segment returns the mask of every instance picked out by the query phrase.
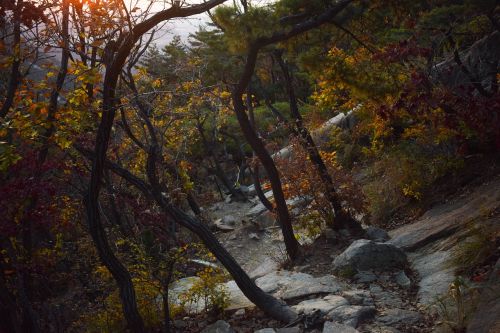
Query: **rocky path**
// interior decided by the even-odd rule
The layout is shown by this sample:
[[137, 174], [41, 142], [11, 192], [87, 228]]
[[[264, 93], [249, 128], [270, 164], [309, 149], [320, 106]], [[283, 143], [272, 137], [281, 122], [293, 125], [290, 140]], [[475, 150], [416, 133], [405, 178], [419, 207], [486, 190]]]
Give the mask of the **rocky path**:
[[[279, 332], [385, 332], [430, 332], [438, 329], [434, 323], [436, 298], [446, 293], [450, 284], [455, 278], [455, 268], [451, 264], [452, 254], [471, 231], [470, 223], [499, 223], [498, 218], [491, 214], [500, 208], [500, 178], [496, 178], [472, 191], [433, 208], [413, 223], [391, 231], [390, 238], [383, 230], [370, 228], [366, 240], [356, 240], [347, 249], [340, 249], [332, 245], [335, 241], [323, 236], [312, 245], [313, 253], [301, 265], [284, 270], [280, 268], [280, 263], [285, 259], [281, 237], [272, 217], [256, 200], [244, 203], [219, 203], [208, 210], [217, 223], [219, 239], [262, 289], [286, 301], [300, 314], [300, 320], [291, 327], [280, 328], [279, 323], [253, 331], [262, 333]], [[239, 290], [233, 281], [228, 281], [225, 286], [230, 295], [230, 307], [226, 310], [233, 314], [231, 323], [238, 321], [245, 309], [249, 311], [253, 306]], [[235, 332], [227, 322], [218, 322], [202, 332]], [[290, 202], [293, 210], [304, 206], [304, 199]], [[499, 304], [493, 299], [489, 303]], [[235, 326], [237, 332], [241, 331]]]

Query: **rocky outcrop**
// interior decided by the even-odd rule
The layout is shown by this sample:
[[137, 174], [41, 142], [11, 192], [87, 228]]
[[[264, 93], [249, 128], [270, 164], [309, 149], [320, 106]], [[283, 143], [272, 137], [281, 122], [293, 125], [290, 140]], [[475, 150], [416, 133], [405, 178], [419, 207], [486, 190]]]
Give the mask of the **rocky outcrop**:
[[[436, 65], [433, 69], [433, 74], [434, 80], [439, 82], [451, 88], [467, 88], [473, 86], [472, 81], [477, 81], [483, 86], [486, 91], [490, 90], [494, 77], [498, 71], [500, 55], [500, 32], [497, 31], [476, 42], [467, 51], [460, 54], [460, 59], [466, 69], [466, 71], [457, 63], [453, 56], [446, 60]], [[470, 74], [466, 74], [467, 70]]]
[[414, 271], [418, 273], [420, 279], [419, 284], [418, 299], [420, 303], [430, 305], [434, 303], [437, 297], [446, 294], [450, 285], [455, 280], [455, 269], [453, 262], [454, 255], [460, 252], [461, 243], [468, 237], [473, 230], [472, 226], [476, 227], [487, 222], [488, 213], [500, 208], [500, 176], [477, 187], [470, 193], [465, 193], [453, 200], [436, 206], [428, 211], [413, 223], [401, 227], [390, 232], [392, 238], [387, 242], [408, 251], [408, 257]]
[[335, 270], [342, 272], [353, 272], [373, 269], [378, 270], [389, 270], [395, 268], [403, 268], [408, 264], [406, 254], [394, 245], [385, 243], [378, 243], [370, 240], [362, 239], [354, 242], [342, 253], [336, 257], [333, 263]]
[[496, 264], [488, 280], [485, 284], [482, 291], [479, 304], [467, 328], [467, 333], [493, 333], [500, 332], [500, 258]]

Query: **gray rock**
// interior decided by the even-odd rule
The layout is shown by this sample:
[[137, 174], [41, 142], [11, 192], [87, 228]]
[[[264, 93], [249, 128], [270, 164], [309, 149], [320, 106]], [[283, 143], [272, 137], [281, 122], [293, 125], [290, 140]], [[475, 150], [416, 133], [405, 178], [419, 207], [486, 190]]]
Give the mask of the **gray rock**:
[[259, 330], [253, 332], [255, 333], [276, 333], [276, 331], [272, 328], [266, 328], [262, 329]]
[[369, 283], [377, 280], [377, 277], [373, 272], [369, 271], [360, 271], [354, 275], [354, 280], [355, 280], [359, 283]]
[[218, 320], [217, 322], [207, 327], [200, 332], [203, 333], [235, 333], [235, 332], [230, 325], [230, 324], [225, 321], [221, 320]]
[[407, 265], [408, 261], [405, 253], [394, 245], [383, 243], [379, 243], [364, 239], [354, 241], [348, 248], [335, 259], [333, 263], [334, 267], [337, 271], [343, 271], [347, 270], [352, 271], [368, 270], [372, 269], [383, 270], [395, 268], [401, 268]]
[[369, 289], [372, 294], [374, 294], [378, 293], [383, 292], [383, 291], [382, 287], [377, 284], [370, 284]]
[[384, 230], [373, 226], [369, 226], [365, 229], [366, 237], [369, 239], [378, 242], [384, 242], [390, 239], [390, 237], [388, 233]]
[[[500, 33], [497, 31], [474, 43], [467, 51], [461, 53], [460, 56], [462, 63], [474, 76], [488, 92], [492, 87], [491, 73], [496, 73], [498, 61], [500, 58]], [[451, 88], [465, 88], [472, 87], [471, 79], [457, 63], [451, 56], [450, 58], [434, 66], [432, 73], [434, 80], [438, 81]]]
[[174, 320], [173, 323], [174, 327], [178, 329], [182, 329], [187, 327], [187, 323], [183, 320]]
[[449, 266], [449, 260], [451, 256], [451, 251], [436, 251], [430, 250], [428, 251], [422, 251], [417, 254], [411, 254], [410, 259], [412, 262], [413, 269], [418, 272], [420, 279], [419, 284], [418, 282], [419, 290], [417, 295], [420, 303], [429, 305], [434, 303], [437, 297], [441, 296], [447, 293], [449, 286], [455, 279], [454, 268]]
[[478, 187], [470, 194], [463, 196], [452, 202], [448, 202], [437, 206], [429, 210], [413, 223], [405, 225], [390, 232], [392, 239], [388, 242], [405, 250], [414, 251], [423, 247], [437, 240], [451, 235], [459, 229], [466, 226], [470, 221], [480, 218], [485, 211], [492, 211], [499, 206], [500, 199], [499, 182], [497, 177], [497, 180], [486, 183]]
[[326, 321], [324, 324], [322, 333], [359, 333], [359, 331], [352, 327], [334, 322]]
[[374, 316], [376, 311], [374, 306], [351, 306], [347, 305], [336, 308], [327, 314], [326, 319], [331, 320], [356, 328], [361, 322], [365, 320], [370, 319]]
[[389, 309], [385, 311], [385, 314], [377, 318], [377, 321], [389, 326], [394, 324], [403, 323], [412, 325], [420, 321], [423, 317], [419, 312], [407, 310], [399, 309]]
[[350, 291], [346, 291], [342, 292], [342, 296], [352, 305], [364, 305], [369, 306], [374, 304], [372, 303], [374, 303], [369, 291], [365, 290], [348, 290]]
[[306, 300], [301, 302], [295, 306], [291, 307], [299, 314], [310, 315], [318, 311], [323, 315], [328, 313], [339, 306], [348, 305], [348, 301], [344, 298], [340, 296], [334, 295], [329, 295], [323, 298]]
[[301, 331], [299, 327], [289, 327], [287, 328], [281, 328], [277, 329], [276, 333], [301, 333]]
[[259, 278], [279, 269], [279, 263], [275, 260], [271, 258], [267, 257], [268, 258], [263, 259], [258, 267], [251, 272], [249, 274], [250, 278], [255, 279]]
[[251, 233], [247, 236], [251, 239], [256, 240], [260, 240], [260, 237], [255, 233]]
[[253, 217], [253, 218], [261, 214], [266, 211], [267, 211], [267, 209], [262, 203], [258, 203], [258, 204], [249, 210], [246, 215], [249, 217]]
[[292, 272], [283, 270], [270, 273], [255, 280], [257, 285], [266, 292], [271, 293], [286, 300], [289, 299], [315, 294], [323, 294], [339, 292], [343, 287], [339, 281], [333, 276], [329, 275], [316, 278], [308, 274], [297, 272]]
[[227, 215], [223, 217], [221, 221], [222, 223], [223, 224], [231, 226], [235, 226], [237, 223], [237, 219], [230, 215]]
[[235, 318], [238, 318], [243, 317], [246, 313], [245, 309], [243, 308], [238, 310], [233, 314], [234, 319]]
[[410, 287], [411, 287], [411, 281], [405, 273], [404, 271], [400, 271], [395, 277], [395, 280], [397, 284], [406, 289]]
[[467, 328], [467, 333], [491, 333], [500, 332], [500, 304], [499, 300], [500, 290], [500, 258], [496, 264], [488, 280], [483, 287], [481, 292], [479, 304]]
[[254, 217], [253, 220], [259, 227], [259, 230], [264, 230], [264, 229], [275, 225], [276, 224], [276, 220], [274, 214], [267, 210]]
[[227, 195], [225, 199], [224, 200], [225, 203], [231, 203], [232, 201], [232, 197], [231, 195]]
[[219, 219], [215, 221], [214, 220], [214, 224], [217, 229], [224, 232], [227, 232], [235, 230], [235, 229], [233, 226], [226, 224], [222, 222], [222, 219]]
[[296, 197], [286, 200], [286, 202], [290, 209], [291, 208], [302, 208], [306, 206], [312, 201], [312, 197], [308, 196], [299, 196], [297, 197]]
[[227, 311], [254, 307], [254, 305], [241, 291], [234, 280], [232, 280], [225, 283], [225, 289], [229, 296], [228, 305], [226, 309]]

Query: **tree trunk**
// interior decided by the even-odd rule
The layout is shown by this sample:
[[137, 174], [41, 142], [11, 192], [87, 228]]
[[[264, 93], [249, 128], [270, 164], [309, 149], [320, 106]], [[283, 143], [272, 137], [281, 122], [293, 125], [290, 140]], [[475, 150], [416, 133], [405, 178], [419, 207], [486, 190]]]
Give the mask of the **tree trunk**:
[[281, 55], [279, 50], [275, 54], [284, 76], [289, 97], [290, 111], [294, 121], [295, 128], [294, 132], [299, 136], [301, 144], [307, 152], [311, 161], [315, 166], [326, 189], [326, 196], [334, 212], [335, 216], [333, 227], [335, 229], [350, 229], [357, 233], [362, 232], [362, 226], [344, 210], [342, 206], [331, 177], [316, 145], [310, 133], [304, 124], [303, 119], [299, 111], [291, 75]]
[[21, 63], [21, 13], [23, 5], [23, 0], [18, 0], [16, 8], [13, 14], [13, 25], [14, 23], [13, 32], [13, 53], [14, 59], [12, 63], [11, 69], [11, 73], [9, 79], [9, 84], [7, 89], [6, 96], [5, 100], [0, 109], [0, 119], [6, 116], [12, 106], [14, 99], [21, 77], [21, 75], [19, 71]]
[[242, 99], [245, 90], [253, 73], [258, 52], [258, 48], [254, 47], [248, 53], [244, 72], [238, 85], [233, 91], [232, 98], [234, 110], [243, 133], [247, 141], [250, 145], [266, 171], [271, 184], [276, 205], [276, 210], [279, 222], [281, 226], [285, 244], [289, 257], [293, 260], [298, 257], [300, 245], [295, 237], [293, 230], [291, 217], [289, 213], [283, 191], [279, 173], [273, 160], [263, 143], [253, 129], [245, 111], [246, 109]]

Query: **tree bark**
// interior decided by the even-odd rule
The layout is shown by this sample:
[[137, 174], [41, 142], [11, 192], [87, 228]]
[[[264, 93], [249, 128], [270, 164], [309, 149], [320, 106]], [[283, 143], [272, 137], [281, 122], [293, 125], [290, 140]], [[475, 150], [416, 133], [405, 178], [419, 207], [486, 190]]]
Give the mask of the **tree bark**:
[[23, 5], [23, 0], [18, 0], [15, 12], [13, 14], [14, 27], [13, 28], [13, 52], [14, 60], [11, 67], [11, 72], [5, 100], [0, 110], [0, 118], [4, 118], [6, 116], [13, 104], [15, 95], [18, 88], [19, 82], [21, 78], [20, 70], [21, 60], [21, 13]]
[[[197, 218], [189, 216], [177, 207], [168, 202], [163, 193], [156, 175], [157, 154], [152, 146], [148, 155], [147, 166], [148, 183], [117, 164], [105, 159], [105, 167], [135, 187], [140, 191], [148, 198], [155, 201], [162, 210], [166, 213], [169, 218], [197, 235], [214, 256], [218, 259], [231, 275], [246, 297], [258, 307], [275, 319], [286, 322], [290, 322], [296, 319], [297, 315], [286, 304], [267, 294], [260, 289], [250, 278], [230, 254], [224, 248], [219, 242], [208, 226]], [[75, 146], [78, 151], [91, 160], [95, 159], [94, 153], [81, 147]]]
[[127, 34], [111, 44], [119, 46], [116, 51], [108, 44], [105, 50], [110, 59], [106, 64], [106, 70], [103, 85], [103, 110], [101, 119], [98, 129], [95, 144], [95, 157], [92, 162], [92, 168], [87, 196], [85, 200], [89, 230], [102, 261], [110, 271], [119, 286], [124, 314], [130, 329], [134, 332], [144, 332], [144, 325], [136, 306], [135, 292], [132, 285], [129, 273], [113, 254], [108, 243], [99, 213], [98, 203], [105, 160], [116, 110], [116, 101], [115, 92], [119, 76], [128, 57], [136, 42], [146, 33], [155, 26], [163, 21], [177, 17], [185, 17], [201, 13], [225, 1], [223, 0], [211, 0], [205, 3], [184, 8], [175, 6], [155, 14], [137, 25]]
[[304, 123], [301, 115], [299, 111], [291, 74], [283, 59], [280, 50], [275, 53], [278, 64], [281, 68], [285, 79], [289, 100], [290, 113], [294, 120], [294, 126], [293, 131], [298, 136], [303, 147], [307, 152], [311, 161], [316, 168], [326, 190], [325, 196], [328, 200], [335, 215], [334, 224], [331, 226], [335, 229], [349, 229], [357, 233], [362, 232], [362, 227], [348, 212], [343, 209], [332, 179], [316, 145], [310, 133]]
[[248, 49], [246, 61], [244, 69], [239, 81], [235, 87], [232, 94], [232, 98], [234, 110], [243, 133], [245, 137], [266, 170], [271, 184], [275, 200], [278, 219], [281, 225], [283, 235], [288, 254], [292, 260], [298, 257], [299, 253], [299, 244], [294, 235], [290, 216], [284, 196], [279, 174], [274, 162], [250, 124], [242, 98], [254, 72], [256, 62], [259, 51], [264, 47], [279, 42], [284, 41], [305, 32], [318, 27], [325, 23], [329, 22], [340, 12], [350, 4], [353, 0], [342, 0], [337, 2], [318, 16], [313, 17], [293, 26], [291, 29], [273, 34], [269, 37], [261, 37], [250, 43]]

